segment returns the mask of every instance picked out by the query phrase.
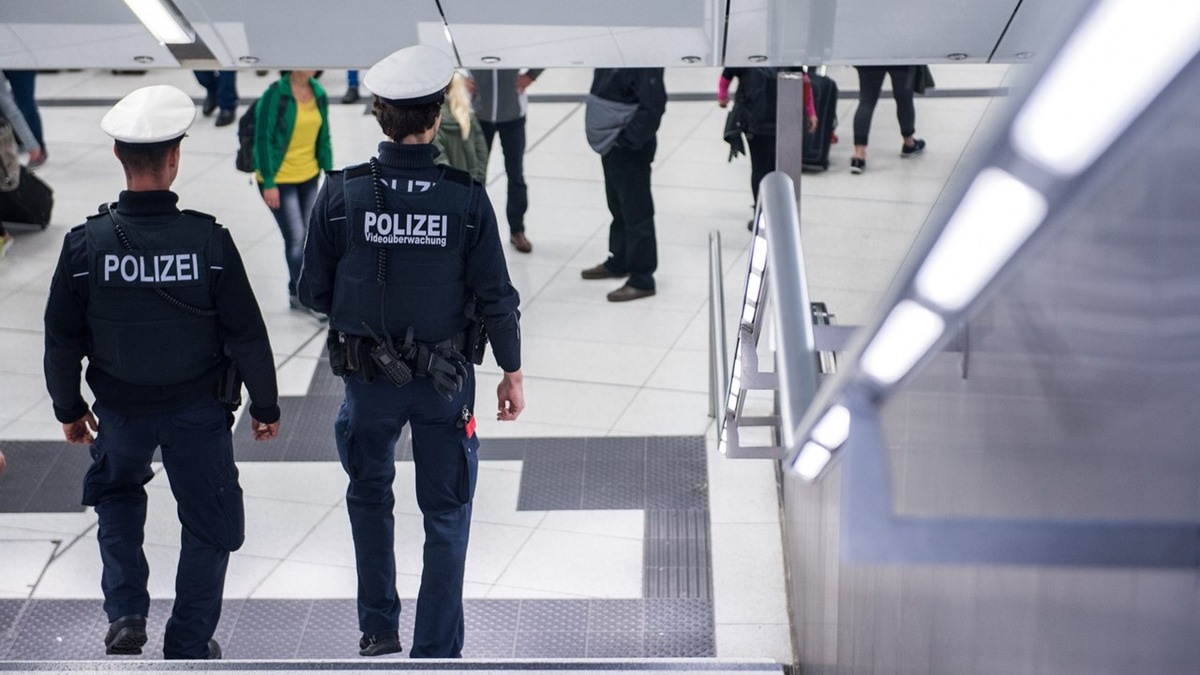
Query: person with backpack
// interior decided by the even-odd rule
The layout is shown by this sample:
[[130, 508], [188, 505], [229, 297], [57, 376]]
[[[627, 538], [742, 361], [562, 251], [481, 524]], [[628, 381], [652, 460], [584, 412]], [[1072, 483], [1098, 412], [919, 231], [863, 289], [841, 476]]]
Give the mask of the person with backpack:
[[311, 70], [282, 71], [280, 79], [270, 85], [257, 102], [254, 123], [253, 162], [260, 192], [276, 221], [282, 234], [289, 273], [287, 288], [290, 309], [308, 312], [297, 298], [297, 289], [309, 219], [319, 190], [322, 173], [333, 169], [328, 112], [328, 97]]
[[[753, 197], [756, 205], [759, 185], [764, 176], [776, 168], [777, 76], [781, 69], [775, 68], [725, 68], [720, 77], [718, 87], [718, 105], [725, 109], [730, 102], [729, 90], [733, 80], [738, 79], [738, 85], [734, 95], [734, 109], [745, 132], [751, 163], [751, 184]], [[818, 121], [810, 83], [805, 74], [804, 99], [805, 128], [811, 133], [817, 131]], [[800, 71], [799, 67], [787, 70]], [[753, 230], [753, 220], [748, 226]]]

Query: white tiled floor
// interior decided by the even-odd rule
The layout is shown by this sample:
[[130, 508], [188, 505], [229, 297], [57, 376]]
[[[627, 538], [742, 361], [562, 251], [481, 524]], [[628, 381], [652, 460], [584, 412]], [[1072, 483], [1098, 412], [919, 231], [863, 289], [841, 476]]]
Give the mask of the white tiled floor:
[[[711, 230], [722, 233], [727, 312], [738, 312], [748, 240], [745, 224], [751, 213], [747, 159], [729, 162], [721, 134], [725, 113], [712, 103], [671, 102], [663, 121], [654, 172], [660, 264], [658, 296], [631, 304], [609, 304], [603, 297], [616, 283], [582, 281], [577, 270], [604, 260], [608, 222], [599, 160], [585, 144], [580, 103], [535, 104], [529, 112], [526, 166], [531, 206], [527, 219], [532, 255], [509, 254], [510, 272], [522, 296], [527, 409], [519, 422], [502, 425], [481, 415], [480, 437], [713, 434], [707, 410], [707, 241]], [[827, 303], [843, 325], [866, 322], [993, 101], [977, 99], [918, 99], [918, 134], [930, 142], [923, 157], [901, 162], [892, 102], [883, 99], [876, 110], [868, 174], [853, 177], [847, 172], [854, 102], [839, 102], [841, 144], [833, 147], [831, 172], [803, 178], [802, 218], [811, 296]], [[637, 511], [516, 512], [520, 462], [483, 462], [467, 574], [468, 597], [633, 598], [641, 595], [643, 516]], [[43, 107], [50, 162], [38, 172], [57, 190], [53, 225], [47, 232], [18, 231], [16, 244], [0, 267], [0, 440], [60, 438], [41, 378], [41, 311], [63, 233], [123, 188], [120, 169], [98, 124], [105, 107]], [[342, 500], [346, 480], [336, 463], [243, 463], [242, 476], [247, 495], [247, 540], [231, 564], [228, 597], [354, 597], [353, 555]], [[769, 462], [723, 460], [708, 443], [718, 656], [791, 659], [774, 469]], [[186, 207], [212, 212], [234, 233], [268, 323], [283, 395], [304, 394], [323, 343], [323, 328], [287, 309], [282, 244], [273, 220], [246, 176], [232, 169], [236, 133], [199, 118], [185, 143], [182, 170], [175, 187]], [[0, 514], [0, 597], [99, 598], [99, 564], [90, 512], [79, 514]], [[41, 97], [118, 97], [138, 86], [170, 82], [199, 97], [201, 90], [186, 72], [153, 72], [140, 77], [85, 71], [42, 76], [37, 83]], [[147, 548], [155, 597], [170, 597], [179, 531], [165, 478], [154, 480]], [[411, 465], [402, 465], [397, 482], [397, 548], [401, 596], [414, 596], [420, 567], [419, 528], [411, 487]], [[330, 108], [336, 163], [361, 162], [373, 152], [380, 132], [359, 105]], [[1008, 77], [1004, 68], [966, 66], [935, 71], [942, 87], [995, 87]], [[591, 71], [551, 69], [535, 85], [534, 93], [585, 92]], [[673, 92], [714, 91], [717, 70], [669, 70], [666, 87]], [[480, 368], [479, 402], [485, 410], [500, 373], [493, 364]], [[501, 215], [505, 192], [501, 160], [492, 163], [490, 194]], [[256, 95], [269, 81], [245, 71], [239, 75], [242, 96]], [[857, 88], [852, 70], [832, 69], [843, 88]], [[336, 71], [325, 78], [337, 98], [344, 81]]]

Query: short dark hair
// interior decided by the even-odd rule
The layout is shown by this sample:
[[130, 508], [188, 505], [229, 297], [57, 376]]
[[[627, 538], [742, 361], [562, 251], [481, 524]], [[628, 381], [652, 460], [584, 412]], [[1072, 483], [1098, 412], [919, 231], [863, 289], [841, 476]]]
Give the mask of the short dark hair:
[[169, 153], [178, 146], [178, 143], [167, 145], [156, 144], [146, 147], [125, 143], [115, 143], [116, 154], [123, 166], [127, 175], [132, 174], [160, 174], [164, 172]]
[[441, 108], [441, 102], [437, 101], [411, 106], [397, 106], [387, 103], [376, 97], [373, 106], [373, 112], [384, 134], [393, 140], [399, 142], [402, 138], [412, 135], [420, 134], [434, 127]]

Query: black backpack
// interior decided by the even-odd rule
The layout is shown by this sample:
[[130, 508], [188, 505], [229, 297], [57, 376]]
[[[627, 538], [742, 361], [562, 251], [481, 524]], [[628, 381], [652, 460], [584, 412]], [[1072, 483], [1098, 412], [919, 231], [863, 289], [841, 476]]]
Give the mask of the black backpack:
[[[261, 98], [255, 100], [241, 117], [238, 122], [238, 138], [239, 144], [235, 159], [235, 166], [238, 171], [249, 173], [254, 173], [256, 169], [253, 152], [255, 132], [256, 114]], [[280, 95], [277, 116], [277, 125], [282, 125], [285, 116], [287, 103], [285, 98]]]

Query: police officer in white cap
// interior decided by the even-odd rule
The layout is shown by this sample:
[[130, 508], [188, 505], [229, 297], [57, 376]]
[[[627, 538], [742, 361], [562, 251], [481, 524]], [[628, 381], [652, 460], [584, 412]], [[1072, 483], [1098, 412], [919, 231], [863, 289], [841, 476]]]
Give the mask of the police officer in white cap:
[[368, 71], [363, 83], [375, 96], [373, 111], [386, 138], [370, 162], [330, 174], [319, 194], [306, 246], [298, 293], [303, 304], [330, 317], [330, 361], [335, 373], [345, 378], [344, 400], [334, 429], [338, 452], [350, 479], [347, 502], [357, 560], [360, 655], [372, 656], [402, 651], [398, 630], [400, 607], [395, 584], [393, 493], [395, 446], [405, 424], [411, 424], [417, 500], [425, 519], [424, 562], [410, 656], [432, 658], [460, 658], [463, 642], [462, 586], [477, 462], [474, 366], [483, 362], [485, 328], [497, 363], [504, 372], [497, 391], [497, 420], [516, 420], [524, 406], [520, 356], [518, 294], [510, 283], [495, 215], [483, 186], [463, 171], [434, 163], [438, 150], [431, 144], [439, 123], [440, 104], [453, 72], [452, 59], [433, 47], [413, 46], [393, 53]]
[[[108, 654], [140, 654], [147, 640], [145, 626], [151, 602], [147, 590], [148, 566], [142, 547], [147, 498], [144, 486], [153, 476], [151, 461], [157, 447], [169, 478], [182, 526], [182, 547], [176, 577], [176, 600], [165, 630], [163, 648], [165, 659], [220, 659], [221, 649], [212, 637], [220, 616], [224, 580], [230, 552], [239, 549], [245, 535], [242, 496], [233, 456], [230, 424], [241, 384], [233, 377], [236, 370], [250, 391], [253, 437], [263, 441], [277, 436], [280, 416], [272, 353], [263, 320], [233, 239], [210, 215], [176, 208], [178, 196], [170, 190], [180, 164], [180, 143], [196, 114], [191, 98], [172, 86], [138, 88], [106, 113], [100, 127], [115, 139], [114, 153], [123, 166], [127, 186], [118, 199], [66, 235], [45, 312], [45, 374], [54, 409], [68, 442], [89, 445], [94, 462], [84, 478], [83, 504], [95, 507], [103, 572], [104, 608], [111, 624], [104, 643]], [[87, 381], [97, 400], [91, 410], [80, 392], [81, 360], [88, 358]]]

